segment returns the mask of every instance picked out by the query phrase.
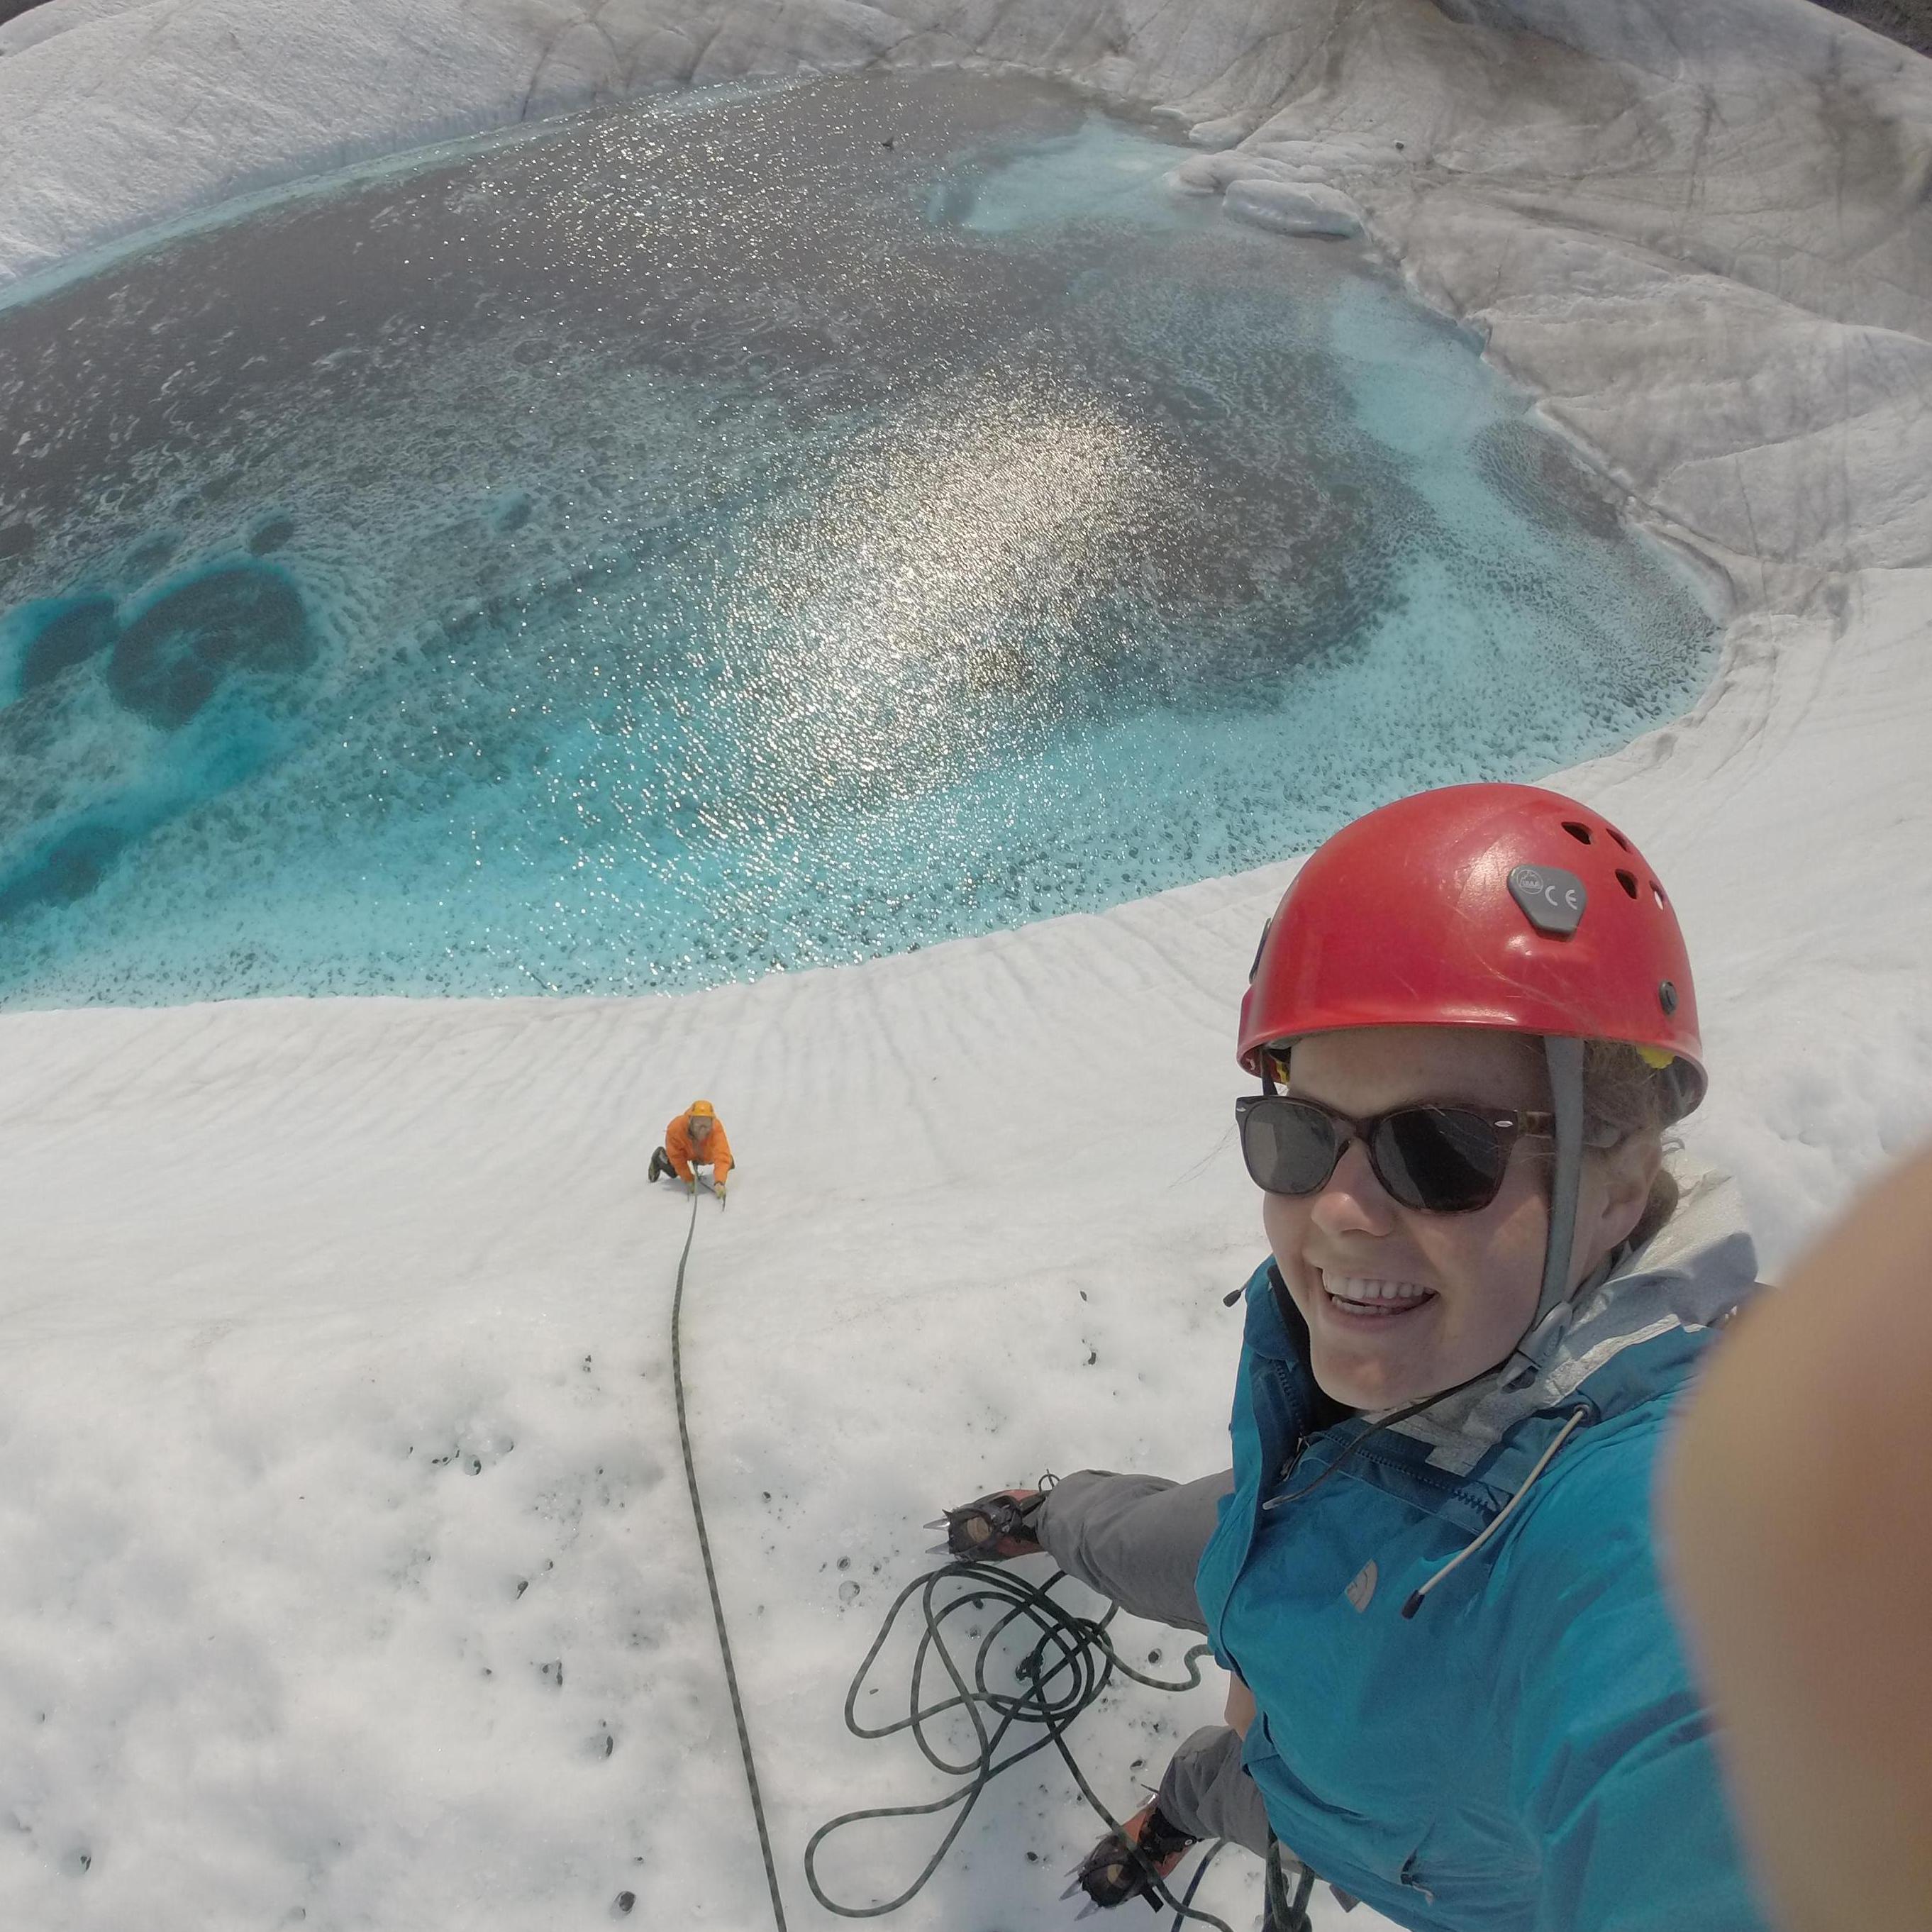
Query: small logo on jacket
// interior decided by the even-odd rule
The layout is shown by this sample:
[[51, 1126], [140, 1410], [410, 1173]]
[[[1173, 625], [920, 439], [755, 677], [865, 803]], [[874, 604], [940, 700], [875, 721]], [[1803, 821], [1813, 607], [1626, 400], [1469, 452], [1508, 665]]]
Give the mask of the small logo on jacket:
[[1372, 1558], [1348, 1585], [1345, 1593], [1347, 1599], [1358, 1612], [1365, 1612], [1374, 1595], [1378, 1581], [1378, 1572], [1376, 1563]]

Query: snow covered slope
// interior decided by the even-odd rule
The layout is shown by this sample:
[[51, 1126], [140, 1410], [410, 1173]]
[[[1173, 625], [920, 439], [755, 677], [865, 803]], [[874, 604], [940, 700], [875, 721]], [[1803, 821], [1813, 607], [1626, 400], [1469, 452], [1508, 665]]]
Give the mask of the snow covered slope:
[[[795, 1924], [824, 1924], [796, 1875], [805, 1836], [834, 1810], [933, 1790], [913, 1754], [844, 1738], [842, 1686], [937, 1504], [1053, 1466], [1204, 1469], [1219, 1454], [1235, 1320], [1219, 1306], [1262, 1245], [1230, 1132], [1232, 1013], [1261, 921], [1282, 868], [868, 965], [656, 1003], [290, 1004], [0, 1018], [0, 1921], [38, 1928], [601, 1924], [625, 1890], [656, 1921], [749, 1928], [765, 1910], [676, 1465], [664, 1332], [684, 1210], [641, 1179], [667, 1116], [700, 1090], [717, 1100], [746, 1165], [727, 1215], [702, 1202], [686, 1334], [700, 1456]], [[1694, 715], [1567, 778], [1628, 827], [1672, 886], [1698, 960], [1714, 1090], [1688, 1138], [1742, 1179], [1772, 1270], [1858, 1178], [1932, 1127], [1932, 872], [1924, 843], [1931, 723], [1931, 65], [1790, 0], [1430, 7], [1417, 0], [862, 6], [237, 0], [55, 1], [1, 32], [0, 269], [18, 278], [164, 215], [356, 157], [639, 86], [890, 58], [1006, 59], [1185, 113], [1206, 150], [1190, 185], [1313, 180], [1344, 193], [1426, 294], [1487, 331], [1491, 352], [1730, 585], [1736, 610], [1714, 687]], [[970, 1932], [1071, 1918], [1051, 1901], [1088, 1830], [1057, 1774], [988, 1799], [934, 1890], [895, 1923]], [[1130, 1795], [1135, 1761], [1214, 1706], [1134, 1695], [1086, 1730], [1101, 1787]], [[916, 1831], [845, 1868], [854, 1894], [910, 1876]], [[1252, 1880], [1230, 1868], [1208, 1894], [1232, 1912]]]

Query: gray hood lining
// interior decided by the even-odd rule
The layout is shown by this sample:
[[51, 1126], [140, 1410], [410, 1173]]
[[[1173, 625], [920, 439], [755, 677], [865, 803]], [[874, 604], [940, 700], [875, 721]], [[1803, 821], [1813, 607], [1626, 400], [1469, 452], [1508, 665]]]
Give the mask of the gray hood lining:
[[[1708, 1328], [1750, 1297], [1756, 1285], [1756, 1256], [1736, 1184], [1729, 1176], [1678, 1156], [1666, 1163], [1681, 1189], [1678, 1205], [1669, 1221], [1641, 1250], [1615, 1256], [1606, 1271], [1541, 1319], [1511, 1355], [1507, 1383], [1486, 1380], [1424, 1412], [1390, 1424], [1393, 1431], [1430, 1444], [1430, 1464], [1460, 1475], [1468, 1474], [1517, 1424], [1538, 1412], [1559, 1406], [1623, 1351], [1672, 1331]], [[1610, 1400], [1601, 1405], [1607, 1414], [1618, 1405]]]

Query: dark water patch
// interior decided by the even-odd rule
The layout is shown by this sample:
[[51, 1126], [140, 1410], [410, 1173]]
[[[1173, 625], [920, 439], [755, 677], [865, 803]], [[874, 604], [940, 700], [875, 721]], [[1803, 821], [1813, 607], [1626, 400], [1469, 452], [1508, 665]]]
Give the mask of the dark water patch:
[[104, 822], [74, 827], [65, 832], [11, 874], [0, 874], [0, 923], [41, 905], [72, 904], [97, 890], [110, 867], [133, 839], [129, 830]]
[[45, 601], [18, 612], [14, 620], [19, 652], [18, 688], [22, 697], [111, 647], [119, 631], [114, 598], [98, 593]]
[[108, 686], [118, 703], [164, 729], [178, 729], [202, 709], [226, 678], [251, 674], [289, 676], [310, 668], [318, 652], [300, 596], [286, 575], [269, 566], [234, 563], [214, 565], [164, 593], [133, 619], [118, 639], [108, 668]]
[[226, 500], [244, 484], [248, 478], [245, 467], [238, 463], [198, 483], [194, 490], [193, 500], [203, 504], [218, 505]]
[[278, 512], [260, 520], [249, 532], [246, 545], [251, 555], [261, 558], [285, 548], [293, 538], [296, 526], [293, 518]]
[[529, 495], [518, 491], [504, 499], [495, 508], [491, 519], [494, 529], [499, 536], [509, 536], [524, 528], [531, 520], [535, 508]]
[[139, 586], [169, 566], [180, 551], [182, 540], [179, 532], [163, 532], [145, 538], [130, 550], [119, 574], [130, 588]]
[[[103, 892], [122, 890], [170, 826], [220, 808], [224, 799], [297, 750], [314, 723], [268, 680], [243, 677], [230, 682], [181, 728], [161, 732], [112, 700], [101, 680], [58, 679], [0, 712], [0, 921], [18, 931]], [[0, 948], [0, 978], [10, 963], [6, 948]]]
[[1622, 513], [1628, 500], [1609, 479], [1589, 470], [1559, 440], [1523, 421], [1491, 424], [1474, 438], [1473, 453], [1485, 481], [1526, 516], [1554, 530], [1580, 530], [1604, 539], [1615, 539], [1622, 533]]

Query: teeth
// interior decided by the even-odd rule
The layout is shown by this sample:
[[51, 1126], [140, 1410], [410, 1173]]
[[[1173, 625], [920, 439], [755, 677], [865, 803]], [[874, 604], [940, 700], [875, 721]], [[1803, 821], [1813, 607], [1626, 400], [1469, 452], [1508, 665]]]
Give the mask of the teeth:
[[1390, 1304], [1408, 1306], [1430, 1296], [1433, 1291], [1422, 1285], [1361, 1276], [1337, 1274], [1323, 1270], [1321, 1276], [1324, 1291], [1337, 1300], [1363, 1304]]

